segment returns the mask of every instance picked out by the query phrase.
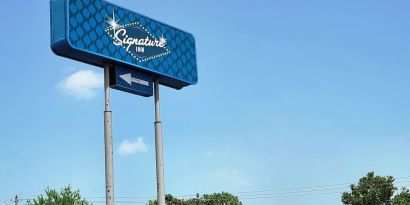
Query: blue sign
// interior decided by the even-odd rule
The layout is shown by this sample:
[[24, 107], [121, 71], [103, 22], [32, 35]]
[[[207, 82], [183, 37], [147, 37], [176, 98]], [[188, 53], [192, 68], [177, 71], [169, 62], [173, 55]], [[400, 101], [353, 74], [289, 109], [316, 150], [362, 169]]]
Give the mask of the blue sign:
[[103, 67], [104, 63], [109, 63], [149, 74], [158, 79], [161, 84], [178, 89], [191, 85], [196, 84], [198, 80], [195, 41], [193, 35], [181, 30], [132, 11], [125, 9], [102, 0], [51, 0], [51, 48], [55, 54], [93, 65]]
[[135, 70], [136, 69], [131, 69], [119, 66], [114, 67], [110, 69], [110, 87], [119, 90], [138, 95], [146, 97], [149, 97], [153, 95], [153, 80], [152, 76], [143, 73]]

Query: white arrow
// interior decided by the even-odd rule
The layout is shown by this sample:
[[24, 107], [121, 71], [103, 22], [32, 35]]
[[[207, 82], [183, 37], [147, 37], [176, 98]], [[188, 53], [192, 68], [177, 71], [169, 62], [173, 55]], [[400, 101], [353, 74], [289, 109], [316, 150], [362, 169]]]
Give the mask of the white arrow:
[[127, 73], [129, 74], [120, 75], [120, 79], [121, 78], [129, 84], [130, 84], [131, 86], [132, 82], [147, 86], [149, 86], [149, 82], [139, 79], [135, 78], [131, 76], [131, 73]]

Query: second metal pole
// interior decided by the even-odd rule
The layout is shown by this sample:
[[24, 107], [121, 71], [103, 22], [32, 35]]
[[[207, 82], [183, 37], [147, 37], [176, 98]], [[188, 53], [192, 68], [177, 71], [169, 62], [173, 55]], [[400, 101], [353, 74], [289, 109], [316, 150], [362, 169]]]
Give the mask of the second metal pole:
[[164, 176], [163, 150], [162, 128], [162, 123], [160, 117], [160, 108], [159, 87], [159, 83], [157, 79], [155, 79], [154, 82], [154, 89], [155, 111], [155, 136], [156, 158], [156, 162], [157, 184], [157, 199], [158, 205], [166, 205], [165, 200]]
[[113, 168], [113, 151], [112, 128], [112, 114], [110, 106], [110, 99], [109, 76], [109, 65], [104, 63], [104, 88], [105, 100], [104, 123], [104, 132], [105, 154], [105, 174], [106, 196], [106, 205], [114, 205], [114, 189]]

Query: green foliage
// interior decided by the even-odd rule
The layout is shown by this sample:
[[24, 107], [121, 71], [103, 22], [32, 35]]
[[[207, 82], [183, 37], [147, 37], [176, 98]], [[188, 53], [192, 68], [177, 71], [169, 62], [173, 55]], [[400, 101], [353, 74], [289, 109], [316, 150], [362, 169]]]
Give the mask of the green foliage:
[[394, 178], [391, 176], [381, 177], [383, 176], [375, 176], [373, 172], [369, 172], [367, 176], [360, 179], [358, 184], [350, 186], [352, 192], [347, 192], [343, 193], [342, 198], [342, 202], [346, 205], [391, 205], [392, 201], [391, 199], [394, 193], [398, 189], [394, 185]]
[[28, 201], [26, 205], [91, 205], [86, 200], [81, 197], [79, 190], [75, 191], [72, 190], [71, 186], [68, 186], [63, 189], [59, 192], [53, 189], [51, 189], [47, 188], [45, 191], [46, 195], [45, 196], [41, 195], [32, 201]]
[[[208, 195], [208, 194], [203, 195], [201, 198], [193, 198], [186, 200], [178, 199], [174, 197], [171, 195], [166, 195], [166, 204], [169, 205], [242, 205], [242, 203], [240, 202], [238, 197], [231, 194], [229, 193], [224, 192], [220, 193], [216, 193]], [[149, 200], [148, 205], [157, 205], [157, 201], [155, 199], [154, 201], [150, 201]]]
[[231, 194], [229, 193], [223, 192], [221, 193], [216, 193], [209, 195], [205, 195], [204, 194], [203, 199], [206, 205], [242, 205], [242, 203], [240, 202], [238, 197]]
[[402, 188], [401, 193], [395, 196], [393, 199], [392, 205], [409, 205], [410, 203], [410, 191], [408, 189], [404, 188]]
[[[180, 199], [178, 199], [169, 194], [168, 193], [165, 197], [166, 204], [169, 205], [185, 205], [187, 204], [184, 200]], [[148, 203], [148, 205], [157, 205], [157, 200], [150, 200]]]

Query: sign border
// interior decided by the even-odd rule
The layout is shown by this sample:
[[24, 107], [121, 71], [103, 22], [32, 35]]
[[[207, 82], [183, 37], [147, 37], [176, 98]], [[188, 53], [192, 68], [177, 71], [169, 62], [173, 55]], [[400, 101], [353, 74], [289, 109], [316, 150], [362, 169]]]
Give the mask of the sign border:
[[[167, 74], [156, 71], [143, 66], [133, 64], [129, 62], [112, 57], [103, 55], [95, 52], [74, 46], [71, 42], [69, 38], [70, 31], [69, 18], [69, 7], [68, 5], [70, 0], [50, 0], [50, 8], [51, 6], [50, 14], [51, 30], [50, 28], [51, 36], [51, 49], [55, 54], [63, 57], [68, 58], [88, 64], [91, 64], [100, 67], [104, 68], [104, 62], [107, 62], [130, 68], [131, 69], [135, 69], [138, 71], [148, 73], [159, 80], [160, 84], [177, 89], [181, 89], [184, 87], [191, 85], [196, 85], [198, 82], [198, 66], [196, 47], [196, 40], [193, 34], [165, 23], [131, 10], [110, 2], [103, 0], [98, 0], [100, 1], [121, 9], [126, 10], [132, 13], [136, 13], [141, 16], [150, 20], [169, 27], [192, 36], [195, 48], [195, 56], [194, 54], [196, 65], [196, 80], [192, 82], [182, 79], [176, 78]], [[65, 30], [63, 39], [58, 39], [55, 43], [53, 38], [55, 29], [54, 24], [55, 19], [53, 16], [53, 4], [59, 1], [64, 1], [64, 24]], [[93, 58], [94, 56], [94, 60], [88, 60]], [[82, 58], [77, 57], [82, 55]], [[76, 53], [79, 55], [72, 55]], [[62, 50], [61, 47], [65, 47]]]

